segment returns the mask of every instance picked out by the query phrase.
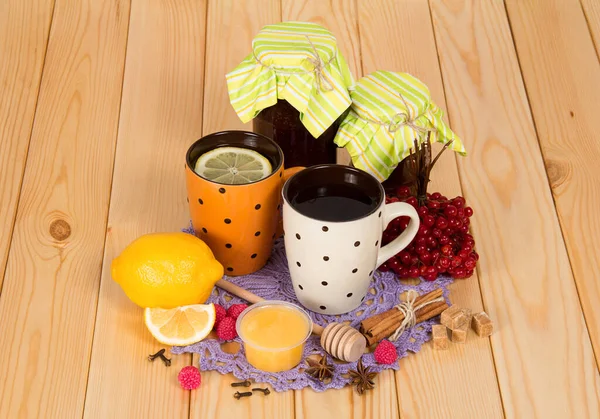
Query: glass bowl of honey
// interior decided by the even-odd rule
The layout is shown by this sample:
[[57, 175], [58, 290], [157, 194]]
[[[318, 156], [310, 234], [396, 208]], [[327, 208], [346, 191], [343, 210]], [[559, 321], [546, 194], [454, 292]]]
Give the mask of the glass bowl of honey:
[[268, 372], [278, 372], [288, 370], [299, 364], [301, 360], [305, 343], [312, 331], [312, 320], [306, 311], [294, 304], [283, 301], [269, 301], [265, 300], [250, 306], [241, 313], [236, 322], [236, 329], [238, 334], [243, 342], [247, 361], [257, 369]]

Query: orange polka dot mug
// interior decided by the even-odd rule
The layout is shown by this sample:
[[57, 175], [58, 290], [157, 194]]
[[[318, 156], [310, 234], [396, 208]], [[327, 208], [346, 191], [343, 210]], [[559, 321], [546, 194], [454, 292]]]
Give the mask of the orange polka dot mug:
[[[273, 243], [281, 234], [281, 192], [284, 181], [293, 174], [301, 170], [301, 167], [284, 170], [284, 157], [281, 149], [275, 142], [262, 135], [243, 131], [224, 131], [208, 135], [195, 142], [188, 150], [186, 157], [186, 179], [190, 213], [195, 234], [209, 245], [217, 260], [224, 266], [226, 275], [234, 276], [249, 274], [257, 271], [265, 265], [270, 256]], [[272, 170], [270, 175], [256, 182], [238, 185], [221, 184], [201, 177], [194, 170], [197, 159], [203, 154], [216, 148], [225, 146], [247, 148], [258, 152], [269, 160]]]

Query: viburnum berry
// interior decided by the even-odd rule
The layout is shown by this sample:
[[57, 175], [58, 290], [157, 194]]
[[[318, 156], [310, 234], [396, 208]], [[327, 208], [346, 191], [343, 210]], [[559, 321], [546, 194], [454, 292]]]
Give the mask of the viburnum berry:
[[[415, 196], [410, 196], [410, 189], [406, 187], [400, 187], [395, 191], [397, 195], [386, 195], [386, 202], [394, 202], [403, 201], [415, 207], [421, 222], [415, 239], [403, 250], [380, 266], [380, 271], [392, 271], [402, 278], [409, 278], [421, 276], [425, 280], [434, 280], [440, 275], [448, 274], [456, 278], [466, 278], [473, 274], [479, 255], [474, 251], [475, 241], [469, 231], [470, 219], [473, 215], [473, 209], [467, 206], [464, 198], [460, 196], [450, 199], [438, 192], [422, 194], [418, 201]], [[382, 235], [382, 245], [388, 244], [406, 229], [410, 221], [409, 217], [402, 216], [397, 218], [391, 222]]]

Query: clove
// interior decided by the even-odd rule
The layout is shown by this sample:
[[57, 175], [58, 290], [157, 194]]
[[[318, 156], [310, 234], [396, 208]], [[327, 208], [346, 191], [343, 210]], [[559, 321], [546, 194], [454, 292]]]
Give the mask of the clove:
[[240, 398], [252, 396], [254, 394], [251, 392], [246, 392], [240, 393], [239, 391], [234, 394], [234, 398], [239, 400]]
[[163, 354], [160, 354], [159, 356], [165, 365], [166, 366], [168, 367], [171, 366], [171, 359], [164, 356], [164, 352]]
[[153, 354], [152, 354], [148, 356], [148, 360], [152, 362], [153, 361], [157, 358], [163, 356], [165, 349], [164, 348]]
[[253, 393], [254, 391], [258, 391], [261, 392], [265, 395], [269, 395], [271, 393], [269, 389], [270, 388], [252, 388]]
[[250, 387], [251, 383], [249, 380], [244, 380], [246, 381], [239, 382], [235, 382], [231, 383], [231, 387]]

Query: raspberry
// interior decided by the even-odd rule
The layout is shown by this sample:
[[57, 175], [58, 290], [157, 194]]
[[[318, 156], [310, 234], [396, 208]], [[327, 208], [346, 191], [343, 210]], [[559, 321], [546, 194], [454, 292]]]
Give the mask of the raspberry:
[[187, 366], [182, 368], [178, 375], [178, 380], [182, 388], [186, 390], [191, 390], [195, 389], [199, 387], [201, 383], [201, 375], [199, 370], [194, 366]]
[[235, 323], [237, 322], [231, 317], [224, 317], [221, 321], [217, 327], [216, 332], [219, 339], [226, 341], [232, 340], [237, 337], [237, 333]]
[[229, 307], [227, 311], [227, 316], [232, 318], [236, 321], [239, 315], [239, 314], [247, 308], [247, 304], [234, 304]]
[[218, 304], [214, 304], [215, 312], [215, 323], [213, 329], [217, 329], [216, 328], [223, 318], [226, 317], [226, 312], [225, 308]]
[[396, 347], [388, 340], [382, 340], [375, 349], [374, 354], [375, 359], [378, 363], [383, 364], [393, 364], [398, 358]]

